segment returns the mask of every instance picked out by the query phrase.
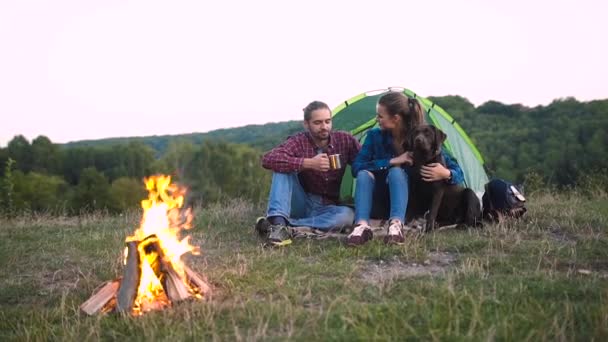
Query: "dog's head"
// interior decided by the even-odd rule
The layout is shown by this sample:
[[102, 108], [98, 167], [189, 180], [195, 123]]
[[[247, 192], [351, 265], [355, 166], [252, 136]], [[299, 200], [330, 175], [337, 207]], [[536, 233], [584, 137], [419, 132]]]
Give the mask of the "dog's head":
[[428, 125], [422, 125], [413, 129], [409, 138], [409, 148], [413, 151], [415, 162], [424, 164], [430, 161], [439, 155], [441, 151], [441, 147], [447, 136], [444, 132], [434, 126]]

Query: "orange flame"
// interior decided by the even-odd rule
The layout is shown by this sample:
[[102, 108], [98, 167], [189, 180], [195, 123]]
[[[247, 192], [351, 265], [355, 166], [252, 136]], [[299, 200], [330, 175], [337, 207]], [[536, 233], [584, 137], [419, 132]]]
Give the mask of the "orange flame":
[[141, 205], [144, 211], [140, 226], [132, 236], [127, 237], [127, 242], [149, 240], [153, 242], [158, 242], [162, 253], [151, 252], [145, 248], [151, 243], [139, 243], [138, 247], [140, 258], [140, 281], [133, 308], [135, 314], [140, 314], [150, 309], [158, 308], [171, 305], [165, 293], [158, 274], [155, 269], [158, 256], [164, 257], [164, 262], [171, 264], [175, 271], [195, 296], [194, 290], [188, 283], [181, 258], [185, 253], [199, 254], [199, 248], [189, 244], [189, 236], [180, 240], [179, 235], [182, 229], [188, 229], [192, 227], [192, 221], [193, 217], [190, 209], [182, 210], [186, 189], [171, 183], [171, 176], [156, 175], [145, 179], [146, 188], [149, 192], [148, 199], [142, 201]]

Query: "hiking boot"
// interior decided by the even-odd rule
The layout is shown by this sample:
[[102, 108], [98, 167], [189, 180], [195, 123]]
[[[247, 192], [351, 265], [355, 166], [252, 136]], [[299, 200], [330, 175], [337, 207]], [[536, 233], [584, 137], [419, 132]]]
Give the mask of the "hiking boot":
[[267, 239], [268, 244], [275, 246], [284, 246], [292, 243], [291, 237], [291, 233], [288, 227], [283, 225], [269, 225], [269, 233]]
[[369, 225], [365, 224], [357, 224], [354, 228], [351, 234], [347, 238], [346, 243], [350, 246], [359, 246], [364, 244], [373, 239], [373, 233]]
[[402, 231], [402, 223], [398, 221], [394, 221], [389, 225], [388, 229], [388, 233], [384, 238], [384, 243], [387, 244], [395, 244], [400, 245], [404, 243], [405, 242], [405, 238]]
[[255, 230], [260, 237], [263, 238], [267, 238], [269, 233], [271, 224], [270, 223], [266, 217], [258, 217], [256, 221], [255, 228]]

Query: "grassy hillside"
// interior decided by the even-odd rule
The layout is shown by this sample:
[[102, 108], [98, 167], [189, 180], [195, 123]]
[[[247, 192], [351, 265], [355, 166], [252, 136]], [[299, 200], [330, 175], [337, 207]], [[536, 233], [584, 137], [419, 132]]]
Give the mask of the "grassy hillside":
[[279, 141], [283, 140], [289, 135], [302, 129], [302, 125], [300, 121], [285, 121], [287, 122], [269, 123], [262, 125], [248, 125], [240, 127], [214, 130], [206, 133], [196, 133], [176, 135], [113, 138], [94, 140], [85, 140], [72, 142], [62, 145], [66, 147], [107, 146], [111, 145], [124, 144], [131, 142], [141, 142], [153, 148], [160, 156], [166, 151], [171, 141], [183, 141], [195, 144], [199, 144], [206, 140], [210, 140], [246, 144], [265, 150], [269, 149]]
[[521, 223], [486, 226], [483, 230], [437, 232], [411, 240], [403, 247], [387, 247], [377, 240], [359, 249], [348, 248], [336, 240], [298, 240], [286, 249], [264, 249], [252, 232], [253, 221], [263, 210], [241, 200], [196, 211], [194, 242], [202, 247], [203, 255], [189, 258], [190, 266], [207, 275], [217, 290], [209, 302], [184, 303], [164, 312], [153, 313], [139, 318], [125, 318], [114, 315], [86, 317], [77, 308], [103, 282], [120, 276], [123, 241], [138, 223], [139, 213], [115, 217], [92, 215], [68, 218], [33, 216], [0, 221], [0, 340], [187, 340], [370, 340], [374, 339], [461, 340], [608, 340], [608, 199], [604, 193], [590, 200], [577, 194], [535, 194], [530, 199], [529, 216]]

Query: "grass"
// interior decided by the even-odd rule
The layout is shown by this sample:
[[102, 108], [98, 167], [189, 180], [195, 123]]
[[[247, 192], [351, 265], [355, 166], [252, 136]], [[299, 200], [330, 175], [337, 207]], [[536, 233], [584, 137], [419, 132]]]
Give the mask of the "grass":
[[118, 277], [122, 271], [120, 262], [124, 238], [138, 225], [139, 213], [116, 217], [93, 215], [71, 218], [28, 215], [0, 222], [0, 340], [286, 340], [599, 340], [608, 340], [608, 202], [605, 196], [590, 199], [574, 194], [537, 194], [530, 200], [528, 217], [520, 222], [486, 226], [483, 230], [437, 232], [396, 247], [386, 247], [379, 240], [357, 249], [344, 247], [338, 240], [297, 240], [286, 249], [264, 249], [253, 233], [253, 222], [263, 209], [239, 200], [198, 210], [192, 240], [202, 248], [203, 255], [188, 257], [188, 263], [209, 278], [216, 289], [211, 301], [182, 303], [168, 310], [134, 318], [109, 315], [90, 317], [79, 312], [79, 306], [102, 282]]

